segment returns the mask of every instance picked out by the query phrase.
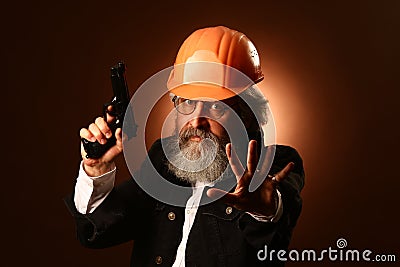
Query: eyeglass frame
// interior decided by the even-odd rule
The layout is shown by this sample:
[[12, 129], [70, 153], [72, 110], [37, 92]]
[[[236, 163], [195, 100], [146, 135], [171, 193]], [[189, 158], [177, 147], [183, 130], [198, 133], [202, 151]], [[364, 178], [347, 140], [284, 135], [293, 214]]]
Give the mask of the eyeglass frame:
[[[232, 101], [233, 97], [227, 99], [214, 101], [207, 101], [192, 99], [184, 98], [170, 93], [170, 96], [171, 100], [174, 104], [174, 106], [177, 112], [183, 115], [189, 115], [193, 113], [196, 109], [197, 105], [198, 102], [202, 102], [204, 106], [205, 105], [210, 106], [205, 109], [209, 112], [208, 113], [212, 119], [220, 119], [225, 113], [228, 108], [225, 106], [227, 106], [231, 107], [239, 103], [236, 101]], [[188, 100], [194, 101], [195, 103], [192, 111], [188, 113], [184, 113], [179, 110], [178, 107], [182, 104], [177, 104], [179, 99]], [[212, 116], [212, 114], [210, 111], [213, 104], [217, 103], [219, 102], [223, 103], [222, 108], [223, 106], [223, 110], [222, 113], [218, 116]]]

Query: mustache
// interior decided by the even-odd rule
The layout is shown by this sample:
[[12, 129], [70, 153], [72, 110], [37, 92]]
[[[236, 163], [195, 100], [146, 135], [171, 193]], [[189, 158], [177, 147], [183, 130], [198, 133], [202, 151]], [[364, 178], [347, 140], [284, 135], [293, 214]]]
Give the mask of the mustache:
[[194, 128], [192, 127], [188, 127], [180, 132], [179, 135], [179, 141], [182, 143], [186, 143], [190, 138], [194, 136], [198, 136], [203, 139], [213, 137], [213, 133], [212, 135], [210, 132], [203, 129]]

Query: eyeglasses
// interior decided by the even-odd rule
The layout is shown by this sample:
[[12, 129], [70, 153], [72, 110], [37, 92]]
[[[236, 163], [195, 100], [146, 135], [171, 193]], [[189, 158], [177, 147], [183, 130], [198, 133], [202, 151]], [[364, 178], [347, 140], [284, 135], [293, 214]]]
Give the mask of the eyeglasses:
[[207, 111], [209, 116], [214, 119], [218, 119], [222, 117], [224, 115], [226, 108], [226, 104], [223, 103], [219, 101], [211, 102], [207, 101], [193, 100], [184, 98], [177, 96], [173, 96], [172, 101], [174, 102], [174, 106], [177, 111], [182, 114], [187, 115], [188, 115], [194, 112], [196, 108], [198, 102], [202, 102], [203, 104], [203, 108]]

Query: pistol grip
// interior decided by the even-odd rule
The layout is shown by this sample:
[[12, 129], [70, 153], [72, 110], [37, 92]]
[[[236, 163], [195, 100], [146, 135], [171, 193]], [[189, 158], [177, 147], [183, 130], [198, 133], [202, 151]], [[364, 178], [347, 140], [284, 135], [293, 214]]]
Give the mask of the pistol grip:
[[107, 139], [107, 143], [103, 145], [98, 142], [99, 141], [91, 142], [84, 138], [81, 139], [84, 148], [86, 152], [87, 153], [86, 158], [97, 159], [103, 156], [107, 150], [108, 150], [113, 146], [116, 144], [116, 139], [114, 135], [111, 138]]

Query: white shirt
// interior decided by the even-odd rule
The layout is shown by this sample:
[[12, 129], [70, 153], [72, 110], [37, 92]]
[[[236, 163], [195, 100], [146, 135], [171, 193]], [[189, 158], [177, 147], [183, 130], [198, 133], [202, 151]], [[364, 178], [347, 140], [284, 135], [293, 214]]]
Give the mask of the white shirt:
[[[91, 177], [87, 175], [83, 168], [83, 164], [81, 163], [77, 180], [75, 187], [75, 192], [74, 199], [75, 205], [78, 211], [83, 214], [91, 213], [98, 207], [111, 191], [114, 186], [116, 168], [115, 168], [109, 172], [97, 177]], [[196, 185], [193, 189], [193, 193], [186, 203], [185, 214], [185, 218], [183, 226], [183, 236], [178, 248], [175, 261], [172, 267], [185, 267], [185, 254], [186, 246], [191, 228], [192, 228], [201, 198], [205, 186], [213, 186], [213, 184], [196, 183]], [[260, 216], [249, 213], [253, 218], [259, 221], [268, 222], [268, 221], [275, 222], [279, 220], [283, 212], [283, 205], [281, 197], [281, 193], [277, 190], [278, 196], [278, 207], [275, 215], [270, 218], [264, 216]]]
[[[185, 213], [185, 218], [183, 226], [183, 234], [181, 242], [178, 248], [175, 261], [172, 267], [185, 267], [185, 252], [189, 234], [193, 224], [203, 192], [206, 184], [202, 183], [196, 183], [196, 185], [193, 189], [193, 194], [188, 200], [186, 204]], [[207, 184], [207, 186], [213, 186], [213, 184]]]

